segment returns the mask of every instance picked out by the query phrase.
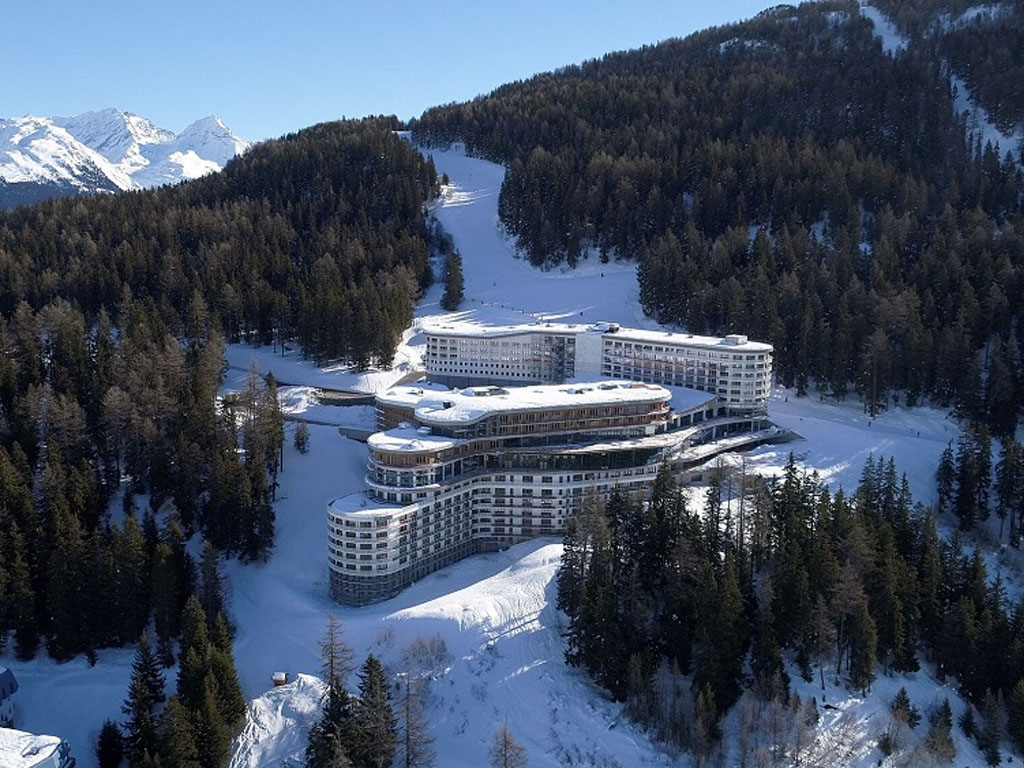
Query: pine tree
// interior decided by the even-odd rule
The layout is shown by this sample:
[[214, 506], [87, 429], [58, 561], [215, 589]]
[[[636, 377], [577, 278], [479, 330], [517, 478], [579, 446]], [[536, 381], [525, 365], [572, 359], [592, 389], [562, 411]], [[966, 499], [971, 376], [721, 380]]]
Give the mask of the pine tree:
[[527, 764], [526, 749], [516, 741], [506, 723], [496, 731], [490, 750], [491, 768], [526, 768]]
[[310, 433], [308, 425], [304, 420], [299, 420], [294, 433], [294, 448], [304, 455], [309, 451]]
[[193, 726], [193, 717], [176, 696], [171, 696], [159, 718], [157, 730], [157, 750], [159, 765], [174, 766], [178, 768], [203, 768], [196, 742], [195, 730]]
[[398, 765], [402, 768], [430, 768], [435, 763], [435, 753], [432, 747], [435, 738], [430, 734], [427, 723], [423, 715], [422, 682], [413, 678], [408, 671], [405, 676], [405, 683], [400, 708], [399, 755]]
[[1009, 513], [1010, 516], [1011, 541], [1016, 527], [1016, 510], [1024, 501], [1024, 483], [1022, 479], [1021, 467], [1024, 460], [1024, 450], [1018, 442], [1010, 438], [1003, 438], [1001, 456], [996, 468], [996, 512], [1000, 519], [1000, 529], [999, 536], [1002, 540], [1004, 524]]
[[237, 675], [233, 659], [230, 638], [222, 615], [218, 614], [215, 621], [214, 642], [209, 649], [207, 665], [211, 675], [216, 682], [216, 697], [218, 711], [224, 723], [232, 729], [241, 723], [245, 714], [246, 704]]
[[930, 726], [925, 738], [924, 744], [927, 750], [939, 764], [950, 764], [956, 756], [956, 749], [952, 734], [953, 721], [951, 708], [948, 699], [944, 699], [939, 708], [935, 711], [930, 719]]
[[445, 258], [443, 279], [444, 291], [441, 301], [441, 307], [447, 311], [457, 310], [463, 299], [463, 283], [462, 258], [458, 251], [454, 251]]
[[154, 553], [152, 598], [158, 655], [166, 668], [174, 664], [173, 643], [179, 629], [179, 621], [181, 612], [180, 601], [179, 569], [174, 561], [174, 554], [167, 542], [159, 542]]
[[1024, 678], [1021, 678], [1014, 686], [1007, 699], [1008, 723], [1008, 735], [1019, 753], [1024, 754]]
[[848, 671], [851, 686], [855, 689], [866, 692], [875, 678], [874, 669], [876, 658], [877, 636], [874, 622], [869, 612], [867, 601], [858, 601], [849, 617], [849, 625], [847, 630], [850, 656]]
[[1000, 743], [1002, 732], [1001, 722], [1002, 708], [996, 696], [991, 690], [987, 690], [983, 702], [981, 727], [977, 734], [977, 743], [988, 765], [995, 766], [1001, 762]]
[[897, 719], [906, 724], [913, 729], [920, 723], [921, 717], [919, 710], [910, 702], [909, 696], [905, 687], [901, 687], [890, 706], [890, 711]]
[[179, 653], [179, 666], [177, 682], [177, 694], [184, 706], [191, 711], [196, 711], [202, 704], [204, 692], [204, 680], [207, 670], [207, 659], [210, 646], [205, 614], [197, 598], [193, 595], [187, 601], [182, 620], [182, 632]]
[[328, 617], [328, 626], [320, 646], [321, 652], [322, 670], [326, 685], [321, 717], [311, 728], [305, 756], [307, 768], [332, 768], [350, 765], [350, 754], [354, 747], [353, 707], [344, 683], [353, 670], [353, 651], [342, 639], [342, 627], [332, 612]]
[[156, 724], [154, 715], [155, 707], [164, 697], [163, 688], [164, 682], [159, 662], [151, 652], [147, 635], [143, 634], [139, 642], [133, 662], [128, 697], [123, 704], [122, 711], [128, 718], [125, 724], [125, 753], [132, 768], [145, 765], [154, 754], [156, 743]]
[[758, 608], [752, 640], [750, 663], [751, 671], [754, 677], [754, 688], [760, 697], [765, 700], [788, 697], [790, 679], [783, 662], [776, 638], [773, 623], [770, 616], [771, 604], [771, 589], [769, 583], [763, 590], [762, 605]]
[[952, 445], [948, 444], [941, 455], [936, 474], [938, 493], [938, 509], [940, 513], [948, 511], [953, 498], [953, 491], [956, 474]]
[[354, 765], [363, 768], [388, 768], [394, 759], [397, 743], [397, 732], [394, 714], [390, 700], [389, 685], [380, 662], [372, 654], [367, 657], [359, 673], [359, 697], [354, 708], [353, 725], [355, 733], [355, 742], [352, 746], [350, 756]]
[[97, 738], [96, 755], [99, 768], [119, 768], [122, 762], [124, 754], [124, 740], [120, 729], [117, 724], [108, 719], [104, 723]]
[[198, 762], [203, 766], [221, 766], [226, 760], [232, 736], [232, 729], [222, 716], [217, 681], [211, 671], [203, 678], [200, 689], [200, 699], [198, 706], [188, 708], [194, 736]]
[[199, 601], [206, 619], [208, 633], [212, 633], [217, 615], [226, 618], [226, 612], [220, 568], [220, 554], [210, 541], [204, 539], [202, 546], [202, 554], [200, 564], [200, 582]]
[[27, 661], [35, 656], [39, 643], [39, 628], [35, 614], [36, 595], [32, 585], [28, 561], [28, 552], [25, 540], [16, 522], [9, 522], [7, 566], [8, 580], [7, 594], [10, 626], [15, 632], [15, 654], [19, 660]]

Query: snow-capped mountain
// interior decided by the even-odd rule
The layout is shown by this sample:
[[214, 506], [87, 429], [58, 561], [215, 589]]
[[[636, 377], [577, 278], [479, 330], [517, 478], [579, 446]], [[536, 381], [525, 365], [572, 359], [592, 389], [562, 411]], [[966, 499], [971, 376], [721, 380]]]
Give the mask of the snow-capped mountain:
[[0, 118], [0, 209], [53, 196], [98, 191], [113, 192], [145, 188], [192, 179], [219, 170], [233, 157], [246, 151], [250, 145], [238, 137], [215, 115], [195, 121], [179, 134], [160, 128], [144, 117], [111, 108], [70, 117], [38, 117]]

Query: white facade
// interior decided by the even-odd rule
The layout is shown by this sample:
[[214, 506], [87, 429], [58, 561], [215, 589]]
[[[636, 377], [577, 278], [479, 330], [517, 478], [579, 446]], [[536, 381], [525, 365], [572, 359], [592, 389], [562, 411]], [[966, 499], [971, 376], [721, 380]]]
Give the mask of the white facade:
[[750, 418], [731, 418], [714, 394], [695, 392], [676, 394], [685, 407], [674, 412], [669, 406], [674, 394], [660, 386], [635, 382], [607, 381], [590, 384], [476, 388], [458, 392], [418, 386], [397, 387], [377, 396], [379, 432], [370, 438], [366, 491], [332, 500], [328, 505], [331, 593], [338, 601], [358, 605], [390, 597], [414, 580], [478, 550], [504, 546], [536, 536], [561, 534], [567, 519], [591, 490], [607, 497], [615, 487], [642, 493], [651, 485], [663, 460], [682, 455], [689, 448], [754, 428]]
[[715, 394], [727, 409], [733, 414], [764, 415], [770, 390], [772, 370], [772, 345], [748, 340], [746, 336], [710, 337], [679, 333], [622, 328], [616, 324], [573, 325], [544, 323], [504, 326], [484, 326], [458, 322], [428, 324], [423, 329], [426, 339], [425, 366], [430, 380], [460, 386], [476, 383], [562, 383], [571, 379], [615, 378], [697, 389]]

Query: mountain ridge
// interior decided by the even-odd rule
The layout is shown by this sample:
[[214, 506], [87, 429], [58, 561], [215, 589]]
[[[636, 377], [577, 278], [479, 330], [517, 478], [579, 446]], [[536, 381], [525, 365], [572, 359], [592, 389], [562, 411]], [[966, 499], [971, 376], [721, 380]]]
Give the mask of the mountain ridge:
[[145, 117], [115, 108], [108, 108], [68, 117], [43, 117], [32, 115], [13, 118], [0, 118], [0, 209], [57, 196], [85, 193], [129, 191], [185, 181], [219, 170], [232, 158], [247, 151], [251, 145], [233, 133], [219, 117], [213, 115], [198, 119], [177, 134], [156, 125]]

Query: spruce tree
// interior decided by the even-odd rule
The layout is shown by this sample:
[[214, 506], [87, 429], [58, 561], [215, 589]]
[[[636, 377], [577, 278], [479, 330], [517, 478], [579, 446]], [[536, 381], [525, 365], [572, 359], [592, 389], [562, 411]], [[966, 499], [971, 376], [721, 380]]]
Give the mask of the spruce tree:
[[350, 756], [354, 766], [361, 768], [388, 768], [394, 759], [397, 743], [397, 731], [394, 713], [390, 699], [389, 684], [379, 660], [371, 654], [367, 658], [359, 673], [359, 697], [354, 708], [353, 723], [355, 739]]
[[223, 617], [219, 613], [215, 622], [214, 643], [209, 647], [207, 664], [211, 675], [216, 682], [216, 697], [218, 711], [224, 723], [232, 729], [239, 725], [245, 717], [246, 704], [237, 675], [233, 659], [231, 643]]
[[179, 653], [179, 667], [177, 681], [177, 694], [185, 707], [191, 711], [196, 711], [203, 701], [204, 681], [207, 670], [207, 661], [210, 644], [208, 637], [205, 613], [196, 597], [192, 595], [187, 601], [182, 620], [182, 632]]
[[925, 748], [939, 764], [950, 764], [956, 756], [956, 749], [952, 734], [953, 721], [952, 712], [948, 699], [944, 699], [942, 703], [930, 718], [930, 725], [924, 741]]
[[457, 310], [462, 301], [464, 286], [463, 282], [462, 259], [458, 251], [454, 251], [445, 257], [443, 279], [444, 291], [441, 301], [441, 307], [447, 311]]
[[165, 542], [160, 542], [154, 551], [152, 599], [153, 605], [154, 621], [157, 638], [157, 652], [165, 668], [174, 664], [173, 643], [179, 629], [179, 620], [181, 612], [180, 597], [179, 571], [174, 560], [174, 555], [169, 545]]
[[304, 420], [299, 420], [294, 433], [294, 446], [299, 453], [304, 455], [309, 451], [310, 433], [308, 425]]
[[988, 765], [995, 766], [1001, 762], [1000, 743], [1002, 732], [1001, 722], [1002, 708], [996, 696], [991, 690], [987, 690], [983, 700], [981, 728], [977, 731], [977, 743]]
[[956, 474], [952, 447], [949, 443], [942, 452], [936, 472], [938, 495], [938, 509], [940, 513], [948, 511], [953, 498], [953, 491]]
[[910, 702], [909, 696], [905, 687], [901, 687], [896, 696], [890, 705], [890, 711], [897, 719], [906, 724], [913, 729], [920, 723], [921, 717], [919, 710]]
[[218, 684], [212, 672], [208, 672], [202, 680], [200, 690], [200, 699], [197, 706], [188, 708], [199, 762], [202, 766], [221, 766], [227, 757], [233, 730], [231, 724], [227, 723], [222, 715]]
[[200, 582], [199, 601], [206, 619], [208, 633], [213, 633], [214, 625], [217, 616], [226, 617], [226, 612], [223, 587], [220, 569], [220, 554], [210, 541], [204, 539], [202, 546], [202, 554], [200, 562]]
[[120, 729], [117, 724], [108, 719], [104, 723], [97, 738], [96, 751], [96, 756], [99, 768], [120, 768], [124, 755], [124, 740]]
[[15, 632], [15, 654], [19, 660], [26, 661], [34, 657], [39, 646], [39, 628], [36, 616], [36, 595], [32, 585], [28, 561], [28, 552], [25, 540], [15, 522], [11, 521], [9, 525], [8, 538], [8, 557], [7, 561], [8, 583], [7, 592], [10, 626]]
[[875, 677], [874, 668], [876, 661], [877, 635], [874, 621], [871, 617], [866, 600], [858, 601], [849, 617], [848, 635], [849, 655], [848, 673], [851, 686], [856, 690], [865, 691], [869, 688]]
[[153, 756], [156, 745], [156, 734], [155, 707], [164, 697], [163, 688], [164, 682], [159, 662], [150, 649], [147, 635], [143, 634], [139, 642], [133, 662], [127, 698], [122, 707], [122, 711], [127, 717], [125, 724], [125, 753], [132, 768], [146, 765], [148, 760]]
[[178, 768], [204, 768], [205, 764], [201, 761], [196, 742], [195, 730], [193, 726], [193, 717], [176, 696], [171, 696], [159, 718], [157, 730], [157, 741], [158, 765], [174, 766]]
[[1024, 677], [1014, 685], [1007, 699], [1008, 722], [1007, 723], [1008, 735], [1019, 753], [1024, 755]]

